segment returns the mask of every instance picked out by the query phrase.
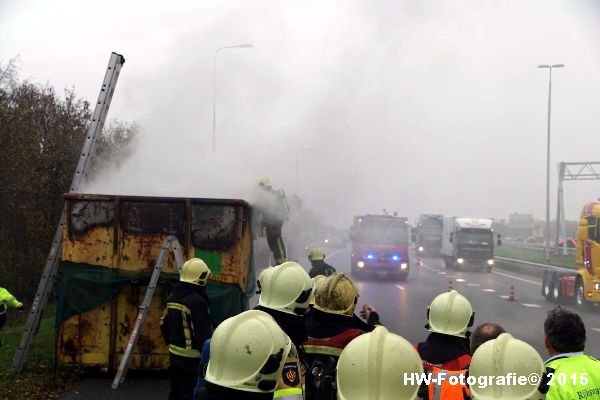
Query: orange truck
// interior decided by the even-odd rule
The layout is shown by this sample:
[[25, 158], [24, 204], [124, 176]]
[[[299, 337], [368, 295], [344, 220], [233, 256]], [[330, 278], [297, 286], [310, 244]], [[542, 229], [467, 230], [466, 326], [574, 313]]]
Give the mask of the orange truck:
[[542, 294], [549, 300], [557, 302], [568, 299], [574, 299], [578, 306], [583, 307], [596, 303], [600, 303], [600, 201], [587, 203], [583, 208], [580, 215], [576, 244], [576, 262], [578, 269], [574, 272], [563, 272], [555, 270], [545, 270], [542, 287]]

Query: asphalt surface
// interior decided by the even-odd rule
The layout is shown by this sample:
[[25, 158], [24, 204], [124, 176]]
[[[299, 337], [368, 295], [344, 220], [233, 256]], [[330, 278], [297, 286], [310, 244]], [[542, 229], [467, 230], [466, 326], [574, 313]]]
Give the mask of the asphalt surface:
[[[377, 308], [383, 323], [387, 328], [414, 343], [425, 340], [429, 332], [425, 328], [427, 307], [435, 296], [448, 290], [449, 282], [458, 291], [469, 299], [475, 311], [475, 326], [487, 321], [498, 323], [514, 336], [532, 345], [544, 359], [548, 357], [544, 344], [543, 324], [548, 310], [552, 309], [556, 304], [546, 301], [541, 294], [541, 279], [499, 269], [495, 269], [490, 273], [471, 271], [446, 270], [441, 259], [424, 259], [422, 268], [412, 261], [407, 281], [399, 282], [382, 279], [356, 279], [360, 295], [357, 309], [366, 303]], [[587, 332], [586, 354], [600, 356], [600, 309], [588, 310], [580, 310], [572, 304], [567, 303], [560, 305], [576, 312], [583, 318]], [[326, 260], [340, 272], [350, 273], [350, 249], [345, 249], [331, 254]], [[516, 302], [508, 301], [511, 286], [514, 287]]]
[[[498, 323], [514, 336], [531, 344], [545, 360], [548, 356], [543, 344], [543, 325], [547, 312], [556, 305], [546, 301], [541, 294], [541, 279], [495, 268], [491, 273], [472, 271], [445, 270], [441, 259], [423, 259], [423, 266], [418, 266], [413, 258], [408, 279], [402, 282], [385, 279], [356, 279], [360, 295], [357, 310], [365, 303], [378, 309], [382, 322], [387, 328], [414, 343], [424, 340], [429, 333], [425, 328], [427, 307], [435, 296], [448, 290], [450, 280], [453, 287], [469, 299], [475, 311], [475, 326], [488, 321]], [[62, 398], [66, 400], [82, 399], [99, 400], [124, 399], [130, 400], [167, 399], [169, 382], [166, 378], [128, 377], [118, 390], [111, 390], [112, 379], [93, 378], [85, 380]], [[561, 305], [576, 312], [583, 318], [587, 331], [586, 353], [600, 358], [600, 309], [580, 310], [568, 303]], [[333, 249], [326, 249], [327, 261], [340, 272], [350, 273], [350, 249]], [[308, 270], [309, 265], [303, 249], [298, 249], [296, 253], [289, 254], [290, 259], [296, 259]], [[511, 285], [514, 289], [516, 301], [508, 301]], [[257, 302], [256, 296], [249, 301], [252, 308]]]

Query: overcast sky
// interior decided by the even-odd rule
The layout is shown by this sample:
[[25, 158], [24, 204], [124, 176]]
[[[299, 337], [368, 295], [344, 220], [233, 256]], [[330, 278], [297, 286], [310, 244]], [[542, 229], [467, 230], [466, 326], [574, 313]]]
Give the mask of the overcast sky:
[[[108, 118], [139, 122], [145, 131], [132, 158], [120, 169], [110, 171], [86, 189], [95, 193], [246, 198], [257, 176], [268, 175], [276, 188], [296, 192], [331, 222], [343, 227], [350, 224], [354, 215], [386, 209], [413, 218], [420, 213], [505, 218], [512, 212], [532, 213], [538, 218], [545, 217], [545, 174], [548, 71], [535, 68], [537, 64], [564, 63], [567, 67], [553, 71], [551, 187], [552, 217], [555, 213], [557, 161], [600, 161], [600, 0], [404, 1], [122, 1], [0, 1], [0, 61], [20, 55], [20, 76], [60, 88], [73, 87], [80, 96], [95, 103], [111, 50], [126, 57]], [[566, 215], [573, 220], [585, 202], [600, 197], [600, 181], [565, 183]], [[218, 47], [250, 42], [255, 48], [223, 50], [217, 58], [217, 153], [212, 153], [213, 56]]]

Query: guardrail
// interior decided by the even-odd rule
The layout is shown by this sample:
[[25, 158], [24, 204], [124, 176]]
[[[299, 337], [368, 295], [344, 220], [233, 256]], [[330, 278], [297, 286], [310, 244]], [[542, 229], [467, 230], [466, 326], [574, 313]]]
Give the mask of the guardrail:
[[[544, 252], [545, 250], [545, 244], [529, 243], [517, 242], [513, 241], [509, 241], [503, 240], [503, 244], [514, 247]], [[576, 254], [576, 249], [571, 248], [567, 248], [568, 255], [572, 255]], [[561, 255], [562, 253], [562, 248], [559, 248], [558, 250]], [[551, 251], [555, 251], [557, 248], [551, 247]]]
[[525, 265], [527, 266], [541, 268], [558, 272], [573, 272], [574, 270], [569, 268], [561, 267], [553, 265], [539, 263], [528, 261], [523, 260], [504, 257], [495, 256], [494, 258], [500, 261], [502, 261], [520, 265]]

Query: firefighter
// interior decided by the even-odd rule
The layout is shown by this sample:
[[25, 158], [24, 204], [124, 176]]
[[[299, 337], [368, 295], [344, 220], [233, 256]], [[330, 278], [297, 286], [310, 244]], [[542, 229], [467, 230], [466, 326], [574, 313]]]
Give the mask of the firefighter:
[[456, 371], [462, 369], [470, 363], [471, 359], [469, 344], [470, 333], [467, 329], [473, 325], [474, 315], [470, 302], [454, 289], [436, 296], [427, 310], [428, 323], [426, 327], [431, 332], [425, 341], [419, 343], [415, 346], [421, 357], [425, 369], [430, 370], [434, 367]]
[[[544, 325], [544, 331], [545, 335], [544, 342], [546, 348], [551, 357], [545, 362], [546, 366], [555, 370], [555, 377], [566, 376], [569, 378], [562, 384], [552, 384], [547, 394], [547, 399], [600, 399], [600, 361], [590, 356], [584, 354], [586, 335], [586, 329], [580, 316], [560, 307], [556, 307], [548, 312]], [[585, 375], [585, 380], [581, 378]]]
[[[544, 400], [549, 387], [549, 374], [550, 370], [546, 370], [539, 354], [533, 347], [507, 333], [503, 333], [495, 339], [483, 343], [473, 355], [468, 377], [474, 381], [470, 386], [471, 398], [475, 400], [494, 400], [498, 399], [531, 400]], [[577, 396], [561, 397], [561, 399], [572, 399], [583, 398]], [[531, 379], [532, 375], [538, 378], [537, 383], [535, 378]], [[504, 378], [503, 382], [495, 378]]]
[[198, 258], [192, 258], [184, 263], [181, 271], [180, 280], [167, 299], [167, 306], [160, 321], [161, 331], [169, 352], [171, 384], [169, 396], [169, 400], [192, 399], [198, 378], [198, 371], [202, 345], [211, 336], [212, 328], [209, 310], [209, 301], [206, 293], [205, 286], [211, 273], [205, 262]]
[[329, 276], [336, 272], [335, 268], [324, 261], [326, 256], [320, 248], [316, 247], [317, 248], [312, 249], [308, 256], [310, 262], [312, 267], [309, 273], [309, 277], [313, 278], [319, 275]]
[[282, 400], [303, 399], [304, 370], [301, 364], [302, 360], [298, 349], [307, 338], [304, 315], [309, 306], [314, 288], [314, 284], [302, 266], [294, 262], [289, 261], [274, 267], [269, 267], [260, 274], [261, 290], [257, 309], [271, 315], [284, 332], [289, 336], [293, 344], [275, 393], [275, 397]]
[[[293, 345], [290, 339], [279, 327], [272, 317], [265, 313], [257, 310], [250, 310], [237, 315], [222, 322], [216, 329], [212, 338], [211, 354], [205, 376], [206, 384], [199, 392], [197, 400], [268, 400], [273, 399], [277, 383], [281, 375], [286, 369], [286, 361]], [[288, 367], [287, 372], [292, 375]]]
[[[23, 310], [23, 304], [16, 299], [6, 288], [0, 287], [0, 331], [6, 323], [7, 317], [6, 313], [8, 308], [14, 308], [18, 310]], [[1, 346], [1, 340], [0, 343]]]
[[[403, 338], [387, 331], [385, 327], [377, 327], [373, 332], [361, 335], [350, 342], [341, 353], [337, 367], [337, 400], [366, 400], [395, 399], [412, 400], [417, 399], [420, 388], [416, 377], [424, 373], [419, 355], [411, 344]], [[412, 383], [405, 384], [405, 377], [412, 378]]]
[[[308, 340], [304, 343], [305, 363], [307, 367], [306, 386], [306, 400], [335, 399], [335, 372], [338, 359], [343, 349], [353, 339], [368, 331], [357, 326], [354, 313], [358, 298], [358, 293], [354, 282], [344, 274], [336, 273], [326, 278], [320, 283], [315, 296], [315, 303], [306, 317]], [[370, 308], [367, 317], [378, 322], [378, 316], [374, 309]]]
[[288, 209], [287, 203], [284, 196], [281, 191], [275, 191], [272, 187], [270, 179], [266, 177], [261, 177], [258, 181], [260, 190], [257, 201], [261, 231], [264, 228], [267, 237], [267, 241], [277, 265], [287, 261], [286, 251], [282, 236], [282, 228], [284, 221], [287, 217]]

